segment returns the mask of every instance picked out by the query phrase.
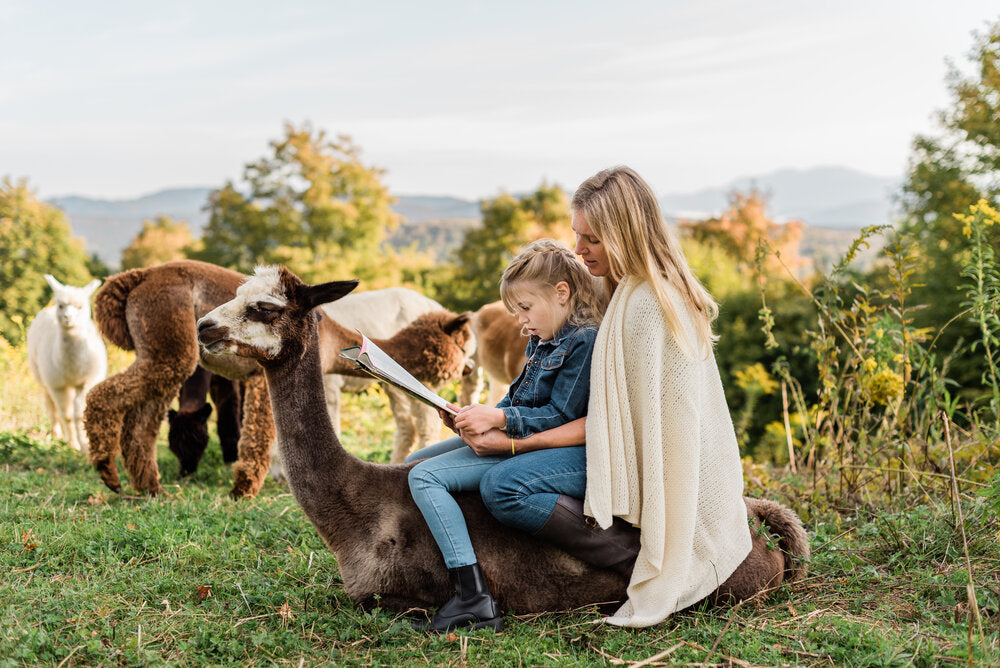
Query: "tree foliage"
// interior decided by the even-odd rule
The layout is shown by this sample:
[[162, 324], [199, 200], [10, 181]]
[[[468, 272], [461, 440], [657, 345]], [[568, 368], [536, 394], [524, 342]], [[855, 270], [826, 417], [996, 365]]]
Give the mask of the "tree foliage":
[[24, 180], [15, 183], [6, 177], [0, 184], [0, 334], [10, 342], [17, 343], [22, 340], [27, 323], [50, 300], [50, 291], [43, 277], [48, 272], [64, 284], [83, 285], [93, 277], [88, 270], [88, 260], [82, 241], [73, 237], [70, 227], [61, 211], [54, 207], [40, 202]]
[[383, 170], [365, 166], [361, 161], [359, 148], [345, 135], [330, 141], [323, 130], [314, 130], [307, 124], [300, 128], [285, 124], [283, 139], [271, 142], [272, 153], [245, 166], [243, 178], [248, 187], [245, 193], [230, 181], [209, 196], [210, 218], [202, 239], [203, 248], [191, 256], [244, 272], [261, 263], [284, 264], [308, 281], [355, 275], [361, 278], [379, 276], [388, 265], [378, 260], [387, 229], [395, 225], [398, 217], [389, 209], [393, 201], [381, 180]]
[[436, 291], [438, 299], [455, 310], [474, 310], [499, 298], [499, 280], [509, 262], [525, 243], [547, 236], [568, 240], [570, 236], [568, 201], [562, 188], [544, 183], [533, 193], [518, 199], [507, 193], [481, 203], [482, 225], [468, 230], [454, 256], [455, 260], [451, 269], [437, 279]]
[[719, 248], [744, 269], [754, 270], [758, 255], [758, 246], [763, 240], [776, 254], [766, 256], [764, 269], [778, 274], [785, 269], [798, 273], [807, 269], [809, 265], [799, 254], [804, 224], [800, 222], [777, 223], [770, 219], [766, 214], [767, 198], [760, 191], [753, 189], [746, 193], [734, 191], [730, 194], [730, 208], [719, 217], [693, 222], [681, 222], [680, 227], [681, 234], [706, 245]]
[[159, 216], [154, 220], [144, 220], [142, 229], [122, 252], [121, 266], [122, 270], [152, 266], [161, 263], [185, 258], [195, 242], [189, 227], [185, 221], [176, 221], [168, 216]]
[[[970, 54], [971, 74], [965, 77], [953, 67], [947, 83], [952, 97], [951, 107], [939, 114], [940, 132], [936, 135], [923, 135], [915, 137], [902, 195], [903, 218], [899, 232], [916, 245], [921, 255], [912, 298], [928, 307], [917, 316], [918, 325], [940, 328], [955, 315], [963, 280], [961, 275], [967, 249], [961, 223], [953, 215], [966, 212], [981, 199], [996, 204], [1000, 191], [1000, 24], [1000, 20], [977, 38]], [[948, 354], [962, 341], [975, 337], [975, 325], [967, 320], [958, 320], [942, 332], [937, 344], [938, 349]], [[959, 358], [953, 367], [961, 383], [974, 382], [979, 375], [974, 362]], [[990, 230], [988, 244], [1000, 248], [1000, 230]]]

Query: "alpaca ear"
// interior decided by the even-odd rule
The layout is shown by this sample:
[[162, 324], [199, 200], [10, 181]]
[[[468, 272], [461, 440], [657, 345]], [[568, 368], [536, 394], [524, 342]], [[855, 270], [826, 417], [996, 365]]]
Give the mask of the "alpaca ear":
[[197, 410], [195, 414], [198, 419], [202, 421], [207, 421], [212, 412], [212, 408], [211, 404], [207, 403]]
[[301, 285], [296, 292], [296, 299], [305, 309], [310, 310], [317, 306], [337, 300], [349, 293], [358, 285], [358, 280], [346, 280], [344, 281], [336, 281], [315, 285]]
[[49, 274], [45, 274], [44, 278], [53, 291], [55, 291], [63, 286], [53, 275]]
[[444, 324], [442, 328], [446, 334], [451, 335], [465, 325], [473, 315], [472, 311], [468, 311], [458, 316], [449, 322]]
[[88, 296], [92, 294], [101, 284], [101, 279], [94, 279], [84, 287]]

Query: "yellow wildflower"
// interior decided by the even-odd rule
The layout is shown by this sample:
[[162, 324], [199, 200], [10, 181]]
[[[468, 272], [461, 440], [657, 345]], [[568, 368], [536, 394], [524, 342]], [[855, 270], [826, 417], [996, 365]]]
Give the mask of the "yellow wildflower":
[[864, 370], [870, 373], [876, 369], [878, 365], [874, 358], [870, 357], [864, 360], [863, 365]]
[[870, 380], [867, 386], [868, 396], [872, 402], [884, 405], [888, 405], [896, 400], [901, 399], [904, 393], [904, 382], [902, 376], [888, 369], [883, 369], [873, 376]]

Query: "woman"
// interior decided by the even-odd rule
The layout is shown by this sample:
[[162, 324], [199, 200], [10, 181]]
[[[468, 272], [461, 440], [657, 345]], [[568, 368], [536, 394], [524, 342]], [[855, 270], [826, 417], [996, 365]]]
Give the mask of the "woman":
[[[518, 455], [493, 468], [479, 487], [487, 506], [501, 521], [544, 538], [588, 563], [632, 573], [626, 602], [607, 622], [625, 626], [650, 626], [708, 596], [732, 574], [752, 549], [738, 448], [712, 349], [711, 322], [717, 314], [717, 305], [693, 275], [678, 244], [666, 228], [652, 190], [633, 170], [621, 166], [600, 172], [580, 185], [571, 203], [577, 251], [593, 276], [603, 277], [611, 299], [594, 348], [588, 416], [516, 442]], [[481, 455], [511, 448], [507, 439], [488, 433], [461, 435]], [[603, 531], [588, 529], [585, 515], [594, 518]], [[641, 539], [636, 541], [633, 526], [639, 528]]]

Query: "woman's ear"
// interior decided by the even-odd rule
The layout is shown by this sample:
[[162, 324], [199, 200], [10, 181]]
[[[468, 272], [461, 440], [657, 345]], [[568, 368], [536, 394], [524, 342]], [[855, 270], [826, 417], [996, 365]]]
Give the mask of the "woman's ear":
[[568, 283], [565, 281], [560, 281], [555, 286], [557, 300], [560, 305], [564, 305], [568, 302], [571, 295], [570, 289]]

